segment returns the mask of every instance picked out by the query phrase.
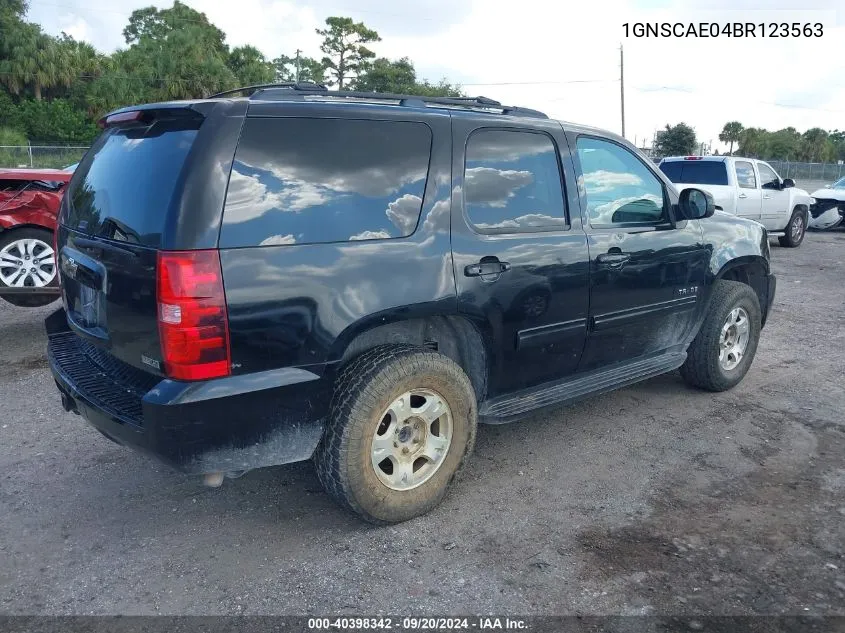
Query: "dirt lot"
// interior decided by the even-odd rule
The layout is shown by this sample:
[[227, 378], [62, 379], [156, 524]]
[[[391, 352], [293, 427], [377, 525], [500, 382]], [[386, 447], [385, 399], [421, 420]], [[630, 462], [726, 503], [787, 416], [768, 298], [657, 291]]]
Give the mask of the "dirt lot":
[[506, 427], [481, 427], [473, 461], [446, 502], [429, 516], [392, 528], [370, 528], [335, 507], [323, 493], [310, 464], [264, 469], [211, 489], [106, 440], [77, 417], [63, 412], [46, 367], [41, 320], [50, 309], [26, 310], [0, 305], [0, 404], [0, 612], [16, 614], [189, 614], [468, 613], [559, 614], [845, 614], [845, 234], [811, 234], [799, 250], [771, 247], [779, 284], [775, 307], [750, 374], [736, 390], [716, 396], [691, 390], [674, 374]]

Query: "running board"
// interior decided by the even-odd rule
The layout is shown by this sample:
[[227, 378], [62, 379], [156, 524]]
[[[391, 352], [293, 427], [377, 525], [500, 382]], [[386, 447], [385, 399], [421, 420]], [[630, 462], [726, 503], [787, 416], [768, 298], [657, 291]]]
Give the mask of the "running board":
[[629, 363], [609, 369], [587, 373], [559, 381], [549, 382], [512, 394], [498, 397], [484, 401], [479, 408], [479, 422], [486, 424], [502, 424], [515, 421], [529, 413], [539, 409], [573, 402], [586, 396], [614, 390], [676, 369], [682, 365], [686, 358], [686, 352], [674, 352]]

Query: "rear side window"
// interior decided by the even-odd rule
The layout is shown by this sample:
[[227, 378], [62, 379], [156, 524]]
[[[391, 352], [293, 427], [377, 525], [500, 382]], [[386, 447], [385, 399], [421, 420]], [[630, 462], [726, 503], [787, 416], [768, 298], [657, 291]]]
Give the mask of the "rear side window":
[[727, 167], [723, 161], [684, 160], [686, 161], [663, 161], [659, 167], [673, 183], [711, 185], [728, 185]]
[[735, 167], [738, 185], [740, 188], [757, 189], [757, 182], [753, 166], [751, 163], [743, 161], [736, 161]]
[[420, 215], [431, 152], [431, 131], [424, 123], [338, 119], [276, 118], [252, 118], [245, 122], [229, 181], [220, 240], [221, 247], [338, 242], [406, 237], [414, 232]]
[[162, 121], [143, 128], [109, 129], [100, 136], [79, 165], [67, 194], [69, 198], [68, 213], [63, 224], [82, 233], [154, 247], [159, 247], [167, 215], [182, 168], [196, 136], [198, 123], [193, 121]]
[[525, 232], [567, 229], [567, 225], [557, 150], [551, 138], [541, 133], [498, 130], [481, 130], [473, 133], [467, 142], [464, 179], [466, 215], [475, 229], [483, 233]]

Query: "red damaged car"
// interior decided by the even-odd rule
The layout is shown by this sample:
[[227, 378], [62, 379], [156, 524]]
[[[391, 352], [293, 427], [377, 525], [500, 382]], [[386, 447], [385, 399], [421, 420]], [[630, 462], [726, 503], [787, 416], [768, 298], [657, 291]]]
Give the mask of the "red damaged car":
[[58, 298], [58, 281], [53, 248], [53, 236], [58, 212], [62, 196], [73, 171], [72, 167], [65, 170], [47, 169], [0, 169], [0, 296], [13, 305], [34, 307], [48, 304]]

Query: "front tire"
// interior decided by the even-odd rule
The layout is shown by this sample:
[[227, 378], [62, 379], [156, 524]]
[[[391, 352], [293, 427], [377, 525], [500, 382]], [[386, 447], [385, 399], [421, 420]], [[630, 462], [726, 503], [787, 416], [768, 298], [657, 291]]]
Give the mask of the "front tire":
[[761, 328], [761, 312], [757, 295], [750, 286], [737, 281], [718, 280], [714, 286], [708, 312], [698, 334], [688, 349], [687, 359], [680, 369], [681, 375], [688, 384], [709, 391], [718, 392], [730, 389], [738, 384], [749, 370], [757, 349]]
[[800, 246], [806, 233], [807, 222], [804, 214], [800, 209], [796, 209], [793, 213], [788, 224], [785, 229], [785, 235], [778, 238], [780, 246], [794, 248]]
[[457, 364], [439, 352], [408, 345], [382, 345], [365, 352], [348, 363], [339, 373], [326, 424], [324, 437], [314, 456], [319, 479], [326, 490], [339, 504], [374, 524], [398, 523], [425, 514], [439, 504], [474, 446], [477, 422], [477, 404], [471, 381]]

